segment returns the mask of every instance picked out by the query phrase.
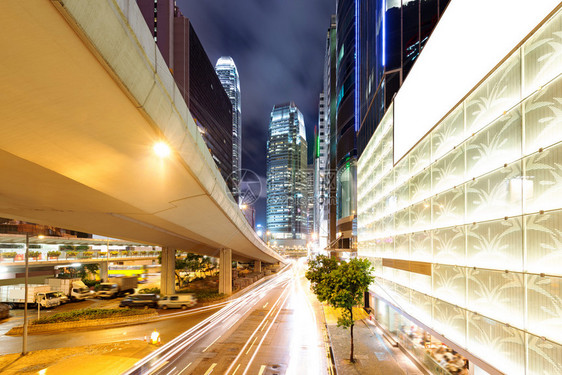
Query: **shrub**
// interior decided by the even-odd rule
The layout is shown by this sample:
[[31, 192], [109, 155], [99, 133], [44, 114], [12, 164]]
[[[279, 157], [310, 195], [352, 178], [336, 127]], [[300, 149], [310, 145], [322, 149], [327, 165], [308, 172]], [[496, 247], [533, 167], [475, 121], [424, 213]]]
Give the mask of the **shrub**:
[[76, 250], [80, 250], [82, 251], [89, 250], [90, 248], [90, 246], [84, 245], [80, 245], [75, 247]]
[[139, 290], [139, 294], [160, 294], [160, 288], [156, 288], [156, 287], [154, 288], [144, 288]]
[[79, 253], [76, 251], [66, 251], [66, 256], [69, 257], [73, 257], [77, 255]]
[[110, 251], [110, 255], [112, 256], [116, 256], [120, 253], [117, 251]]
[[48, 251], [47, 255], [49, 256], [47, 257], [58, 258], [61, 254], [61, 252], [59, 251]]
[[91, 251], [84, 251], [82, 254], [83, 257], [87, 258], [91, 258], [93, 256], [93, 252]]
[[29, 251], [29, 257], [32, 258], [37, 258], [42, 254], [38, 251]]
[[74, 246], [70, 245], [60, 245], [59, 248], [59, 250], [64, 250], [62, 251], [69, 250], [74, 250]]
[[9, 251], [10, 252], [4, 252], [1, 254], [3, 258], [15, 258], [17, 254], [17, 252], [13, 252]]
[[82, 282], [88, 287], [92, 287], [97, 288], [95, 287], [99, 286], [100, 282], [96, 280], [93, 280], [85, 279], [83, 277]]
[[135, 256], [139, 255], [139, 251], [132, 251], [132, 255]]
[[149, 310], [125, 309], [86, 309], [82, 310], [77, 310], [53, 314], [34, 321], [30, 324], [34, 325], [75, 321], [87, 320], [104, 319], [116, 317], [150, 314], [154, 312]]

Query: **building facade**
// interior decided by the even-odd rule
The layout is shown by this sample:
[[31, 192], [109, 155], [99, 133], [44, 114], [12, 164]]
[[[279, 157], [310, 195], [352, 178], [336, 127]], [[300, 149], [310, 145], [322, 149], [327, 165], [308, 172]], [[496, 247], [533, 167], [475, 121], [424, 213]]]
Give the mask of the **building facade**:
[[242, 133], [241, 110], [241, 96], [239, 75], [235, 63], [231, 57], [220, 57], [216, 63], [215, 68], [220, 81], [229, 98], [232, 105], [232, 161], [233, 167], [232, 176], [233, 194], [236, 200], [239, 201], [239, 189], [241, 173], [242, 149]]
[[[377, 320], [386, 333], [439, 375], [446, 371], [426, 353], [435, 341], [443, 343], [469, 360], [471, 374], [562, 374], [562, 198], [562, 51], [562, 5], [556, 0], [529, 5], [501, 0], [485, 15], [469, 2], [451, 1], [432, 37], [383, 117], [361, 156], [358, 165], [358, 256], [372, 260], [376, 277], [367, 302], [373, 309]], [[473, 33], [464, 33], [467, 22], [478, 16], [479, 28]], [[437, 73], [450, 79], [435, 80]]]
[[337, 26], [336, 35], [336, 137], [335, 144], [336, 152], [335, 163], [331, 166], [336, 172], [336, 242], [331, 247], [343, 255], [354, 256], [356, 251], [356, 212], [357, 208], [356, 195], [357, 142], [356, 133], [358, 129], [359, 119], [356, 114], [359, 103], [356, 89], [358, 77], [358, 61], [356, 57], [356, 43], [358, 39], [358, 0], [337, 0], [336, 21]]
[[318, 126], [315, 130], [314, 159], [313, 171], [314, 170], [312, 203], [313, 205], [313, 227], [311, 230], [312, 239], [314, 249], [323, 250], [327, 247], [329, 234], [328, 229], [329, 199], [329, 144], [330, 137], [329, 120], [327, 110], [325, 94], [321, 92], [319, 100]]
[[183, 15], [173, 0], [137, 0], [140, 9], [160, 51], [164, 60], [161, 67], [170, 70], [196, 124], [221, 174], [225, 180], [231, 192], [234, 192], [231, 176], [233, 169], [232, 105], [189, 19]]
[[358, 84], [359, 96], [359, 116], [360, 120], [358, 128], [357, 141], [358, 154], [361, 155], [371, 137], [398, 90], [407, 76], [448, 4], [450, 0], [426, 0], [396, 1], [365, 0], [359, 2], [358, 58], [359, 64]]
[[270, 245], [275, 249], [281, 250], [306, 248], [308, 229], [307, 213], [308, 209], [307, 200], [308, 193], [307, 180], [307, 145], [304, 118], [293, 102], [274, 106], [270, 118], [267, 147], [267, 199], [266, 216]]

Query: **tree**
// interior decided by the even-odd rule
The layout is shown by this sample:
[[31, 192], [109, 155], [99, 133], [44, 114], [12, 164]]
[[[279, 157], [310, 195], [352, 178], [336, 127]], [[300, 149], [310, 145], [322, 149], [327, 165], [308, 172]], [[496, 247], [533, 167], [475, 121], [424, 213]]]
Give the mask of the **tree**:
[[323, 256], [319, 256], [316, 260], [310, 261], [309, 265], [309, 269], [306, 273], [307, 279], [311, 281], [311, 287], [320, 302], [326, 302], [336, 308], [340, 308], [342, 313], [338, 320], [337, 325], [346, 328], [350, 328], [350, 339], [351, 343], [350, 358], [350, 362], [354, 362], [354, 351], [353, 330], [354, 326], [353, 311], [353, 307], [359, 305], [362, 301], [363, 296], [369, 285], [374, 281], [374, 277], [370, 275], [372, 271], [371, 263], [365, 259], [352, 259], [348, 262], [343, 261], [339, 263], [334, 259]]

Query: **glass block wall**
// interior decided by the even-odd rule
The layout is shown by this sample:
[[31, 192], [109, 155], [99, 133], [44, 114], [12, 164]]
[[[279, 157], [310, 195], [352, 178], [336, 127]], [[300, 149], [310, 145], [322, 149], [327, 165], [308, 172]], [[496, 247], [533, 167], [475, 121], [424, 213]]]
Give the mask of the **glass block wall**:
[[358, 162], [358, 256], [371, 259], [375, 267], [376, 282], [372, 286], [371, 291], [501, 372], [508, 374], [562, 374], [562, 13], [558, 13], [548, 19], [476, 87], [401, 160], [393, 161], [393, 106], [388, 110]]

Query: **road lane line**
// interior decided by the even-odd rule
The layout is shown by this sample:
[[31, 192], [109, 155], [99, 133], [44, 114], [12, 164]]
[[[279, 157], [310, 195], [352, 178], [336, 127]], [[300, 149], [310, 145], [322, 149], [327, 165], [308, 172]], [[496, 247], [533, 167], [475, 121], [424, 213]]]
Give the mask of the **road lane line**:
[[218, 363], [213, 363], [210, 367], [205, 373], [204, 375], [208, 375], [212, 373], [214, 368], [217, 364]]
[[247, 374], [248, 371], [260, 348], [268, 334], [270, 330], [273, 326], [278, 316], [282, 310], [289, 296], [289, 294], [287, 294], [287, 295], [281, 304], [280, 304], [277, 312], [271, 323], [266, 331], [263, 335], [261, 340], [260, 341], [245, 370], [243, 373], [243, 375]]
[[187, 371], [187, 367], [188, 369], [192, 363], [191, 361], [183, 370], [178, 373], [178, 375], [181, 375], [186, 369]]
[[275, 308], [279, 302], [283, 297], [283, 295], [288, 291], [287, 286], [289, 285], [284, 285], [284, 288], [280, 295], [274, 304], [271, 310], [269, 310], [265, 317], [252, 334], [243, 347], [240, 351], [236, 358], [234, 359], [229, 367], [225, 372], [225, 374], [228, 374], [229, 372], [244, 352], [244, 351], [252, 338], [253, 338], [260, 329], [260, 327], [265, 326], [264, 324], [267, 320], [268, 322], [268, 317], [272, 314]]
[[235, 375], [240, 366], [240, 364], [237, 365], [239, 366], [237, 366], [232, 374], [233, 375]]
[[269, 320], [266, 320], [265, 324], [263, 325], [260, 331], [263, 331], [267, 324]]
[[258, 374], [258, 375], [262, 375], [265, 369], [266, 369], [266, 365], [262, 365]]
[[174, 370], [175, 372], [176, 368], [175, 366], [170, 372], [169, 371], [167, 375], [170, 375]]
[[219, 335], [214, 341], [205, 348], [202, 352], [206, 352], [206, 350], [210, 348], [222, 335]]
[[252, 343], [246, 352], [246, 355], [249, 353], [253, 345], [257, 339], [257, 336], [256, 336], [253, 341]]
[[[264, 294], [280, 287], [284, 288], [282, 293], [276, 304], [278, 303], [291, 280], [288, 275], [289, 266], [286, 266], [277, 276], [263, 283], [243, 296], [229, 302], [225, 307], [183, 333], [159, 349], [137, 362], [134, 366], [123, 374], [130, 375], [146, 366], [148, 371], [152, 372], [158, 369], [171, 359], [211, 330], [220, 322], [243, 311], [252, 301], [263, 298]], [[235, 362], [233, 362], [228, 371], [234, 366]], [[249, 344], [249, 340], [247, 341], [245, 346]], [[240, 351], [239, 356], [244, 352]]]
[[269, 302], [268, 302], [262, 307], [265, 309]]

